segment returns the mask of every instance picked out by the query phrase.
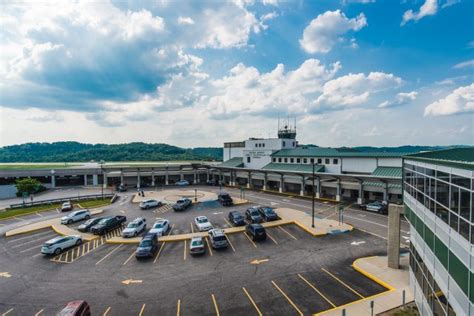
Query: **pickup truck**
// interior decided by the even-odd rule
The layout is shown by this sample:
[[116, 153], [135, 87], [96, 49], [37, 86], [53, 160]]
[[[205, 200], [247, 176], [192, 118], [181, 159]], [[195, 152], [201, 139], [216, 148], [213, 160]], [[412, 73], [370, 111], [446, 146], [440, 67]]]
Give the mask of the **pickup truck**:
[[102, 235], [114, 229], [119, 227], [124, 223], [126, 222], [126, 218], [127, 217], [118, 215], [116, 216], [111, 216], [105, 217], [98, 222], [97, 224], [92, 227], [91, 226], [90, 232], [96, 235]]
[[190, 199], [184, 198], [179, 200], [174, 204], [173, 203], [172, 208], [176, 211], [183, 211], [192, 205], [192, 201]]

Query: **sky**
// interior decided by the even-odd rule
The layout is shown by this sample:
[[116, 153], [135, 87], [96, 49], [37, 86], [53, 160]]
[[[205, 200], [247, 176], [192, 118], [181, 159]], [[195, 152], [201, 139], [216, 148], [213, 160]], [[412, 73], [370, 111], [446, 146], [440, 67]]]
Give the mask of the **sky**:
[[222, 146], [223, 142], [244, 140], [250, 137], [276, 137], [279, 118], [295, 120], [299, 143], [331, 147], [342, 146], [374, 146], [474, 144], [474, 0], [351, 0], [285, 1], [277, 0], [187, 1], [182, 0], [17, 2], [0, 0], [0, 146], [33, 142], [76, 141], [87, 143], [126, 143], [131, 142], [164, 143], [185, 147]]

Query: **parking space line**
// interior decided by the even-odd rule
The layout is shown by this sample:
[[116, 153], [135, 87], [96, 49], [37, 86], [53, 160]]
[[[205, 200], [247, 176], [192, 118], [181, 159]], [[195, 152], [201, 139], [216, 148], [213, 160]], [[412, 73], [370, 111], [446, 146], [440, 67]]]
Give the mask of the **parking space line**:
[[52, 236], [56, 235], [51, 233], [53, 232], [51, 231], [46, 231], [44, 232], [43, 232], [22, 237], [13, 239], [14, 240], [8, 240], [7, 243], [12, 243], [17, 242], [22, 240], [27, 239], [34, 237], [36, 237], [47, 234], [52, 234]]
[[164, 249], [165, 243], [166, 242], [162, 242], [162, 244], [155, 258], [153, 263], [156, 263], [160, 254], [161, 254], [163, 247]]
[[[35, 239], [28, 241], [18, 244], [13, 245], [11, 248], [13, 249], [26, 245], [31, 243], [38, 242], [38, 239]], [[40, 238], [45, 238], [45, 236], [44, 236]]]
[[337, 306], [331, 301], [321, 292], [311, 283], [305, 278], [300, 274], [297, 274], [298, 276], [299, 277], [309, 286], [316, 292], [324, 299], [334, 308]]
[[2, 314], [2, 316], [6, 316], [7, 315], [15, 309], [13, 308], [12, 308], [8, 310]]
[[273, 238], [275, 237], [272, 237], [270, 233], [267, 231], [266, 233], [269, 238], [276, 244], [278, 244], [278, 242]]
[[183, 257], [184, 255], [184, 260], [186, 260], [186, 256], [187, 250], [186, 252], [187, 248], [187, 241], [185, 238], [184, 243], [184, 253]]
[[37, 215], [40, 217], [45, 217], [38, 212], [36, 212], [36, 216]]
[[322, 270], [332, 277], [337, 281], [348, 289], [361, 298], [366, 298], [354, 289], [341, 280], [330, 272], [324, 268], [322, 268]]
[[107, 316], [111, 308], [110, 306], [108, 307], [106, 307], [108, 308], [104, 311], [103, 316]]
[[143, 315], [144, 310], [146, 306], [145, 302], [142, 306], [138, 315], [141, 316]]
[[224, 217], [225, 222], [230, 226], [228, 227], [233, 227], [231, 223], [225, 218]]
[[124, 245], [122, 244], [121, 244], [116, 247], [101, 259], [97, 262], [96, 261], [96, 265], [97, 265], [103, 261], [111, 255], [122, 246]]
[[17, 216], [13, 217], [14, 219], [22, 221], [26, 221], [26, 220], [20, 217], [15, 217]]
[[244, 292], [256, 310], [259, 316], [262, 316], [263, 315], [259, 308], [258, 307], [253, 299], [248, 292], [244, 286], [243, 288], [242, 288]]
[[279, 226], [278, 227], [278, 228], [285, 232], [287, 234], [295, 240], [297, 240], [297, 238], [285, 229], [283, 227]]
[[69, 252], [69, 251], [66, 252], [65, 261], [68, 262]]
[[233, 251], [234, 253], [235, 251], [235, 249], [232, 243], [228, 237], [229, 236], [225, 235], [226, 238]]
[[38, 316], [42, 314], [44, 310], [45, 309], [43, 309], [39, 310], [36, 314], [35, 312], [35, 316]]
[[20, 253], [22, 253], [30, 251], [34, 249], [40, 249], [42, 245], [42, 244], [38, 245], [37, 245], [30, 248], [25, 249], [20, 251]]
[[248, 236], [246, 232], [243, 232], [243, 233], [255, 248], [257, 248], [257, 246], [255, 242]]
[[215, 311], [217, 316], [220, 316], [220, 314], [216, 300], [214, 294], [211, 294], [212, 300], [214, 305]]
[[296, 305], [288, 296], [273, 280], [271, 282], [275, 287], [286, 299], [293, 307], [298, 313], [298, 314], [302, 316], [304, 315], [301, 311]]
[[133, 257], [135, 253], [135, 249], [131, 254], [126, 260], [123, 264], [124, 265], [126, 265]]
[[175, 225], [173, 223], [168, 233], [168, 235], [171, 235], [172, 230], [173, 230]]
[[211, 256], [213, 255], [212, 248], [211, 248], [207, 237], [205, 238], [206, 242], [207, 245]]
[[191, 228], [191, 232], [194, 233], [194, 230], [193, 223], [190, 223]]
[[181, 301], [182, 300], [178, 299], [177, 304], [177, 316], [181, 315], [180, 314]]

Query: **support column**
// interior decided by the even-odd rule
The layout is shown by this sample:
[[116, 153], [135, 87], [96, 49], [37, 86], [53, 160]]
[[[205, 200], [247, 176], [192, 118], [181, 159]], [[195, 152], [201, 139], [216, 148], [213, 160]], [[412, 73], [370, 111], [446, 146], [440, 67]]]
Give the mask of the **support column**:
[[339, 201], [337, 202], [341, 201], [341, 186], [340, 179], [337, 180], [336, 197], [336, 201]]
[[400, 257], [400, 215], [404, 213], [404, 209], [402, 205], [390, 204], [388, 210], [388, 240], [387, 244], [388, 246], [387, 250], [388, 254], [388, 268], [399, 269]]
[[137, 188], [140, 189], [141, 185], [141, 178], [139, 170], [137, 173]]
[[280, 180], [279, 193], [283, 193], [285, 191], [284, 188], [284, 177], [282, 174]]
[[169, 171], [167, 166], [165, 176], [165, 185], [169, 185]]
[[97, 174], [93, 174], [93, 185], [96, 186], [98, 185], [98, 176]]
[[209, 169], [207, 169], [206, 176], [206, 181], [209, 182], [210, 180], [210, 173]]
[[264, 175], [264, 179], [263, 190], [267, 190], [267, 185], [268, 177], [266, 173]]
[[87, 178], [87, 174], [85, 175], [84, 176], [84, 186], [87, 186], [88, 184]]
[[222, 185], [223, 185], [223, 177], [222, 172], [223, 171], [219, 170], [219, 184]]
[[107, 188], [107, 179], [108, 181], [107, 177], [107, 173], [105, 172], [103, 172], [103, 188]]
[[388, 183], [385, 182], [384, 184], [383, 193], [383, 201], [388, 202]]
[[52, 175], [51, 178], [51, 188], [56, 188], [56, 180], [55, 175]]
[[124, 179], [123, 170], [121, 170], [120, 177], [120, 185], [123, 186], [124, 186]]
[[234, 174], [233, 171], [230, 171], [229, 176], [230, 186], [235, 186], [234, 178]]
[[363, 181], [360, 181], [359, 184], [359, 191], [358, 195], [357, 204], [359, 204], [359, 205], [364, 203], [364, 194], [363, 185]]
[[152, 173], [151, 177], [152, 175], [152, 180], [151, 184], [154, 188], [155, 184], [155, 178], [154, 169], [152, 169]]
[[194, 170], [194, 177], [193, 182], [194, 184], [198, 183], [197, 178], [197, 172], [198, 171]]
[[247, 188], [252, 188], [252, 176], [251, 172], [248, 172], [248, 177]]
[[304, 196], [305, 192], [305, 178], [303, 175], [302, 178], [300, 192], [300, 196]]
[[316, 180], [316, 192], [315, 196], [318, 200], [321, 196], [321, 182], [319, 177], [317, 177]]

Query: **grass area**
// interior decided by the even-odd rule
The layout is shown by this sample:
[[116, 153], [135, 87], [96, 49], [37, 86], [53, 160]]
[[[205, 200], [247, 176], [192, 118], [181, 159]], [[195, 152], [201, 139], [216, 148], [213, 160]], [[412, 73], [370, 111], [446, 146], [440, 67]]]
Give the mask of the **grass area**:
[[0, 170], [23, 170], [38, 169], [42, 169], [63, 168], [69, 168], [79, 166], [82, 164], [72, 164], [68, 163], [58, 164], [60, 163], [52, 164], [30, 164], [26, 163], [24, 164], [0, 164]]
[[109, 198], [102, 199], [98, 199], [92, 200], [80, 201], [76, 204], [80, 204], [81, 207], [86, 208], [93, 208], [108, 205], [110, 204], [110, 198]]

